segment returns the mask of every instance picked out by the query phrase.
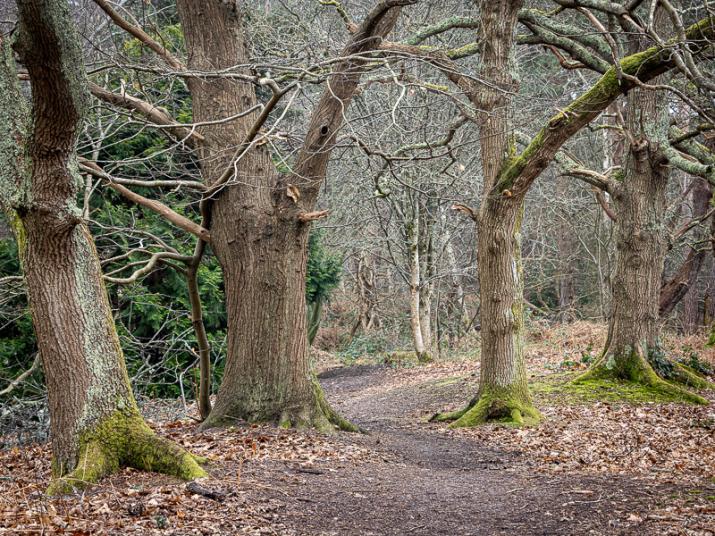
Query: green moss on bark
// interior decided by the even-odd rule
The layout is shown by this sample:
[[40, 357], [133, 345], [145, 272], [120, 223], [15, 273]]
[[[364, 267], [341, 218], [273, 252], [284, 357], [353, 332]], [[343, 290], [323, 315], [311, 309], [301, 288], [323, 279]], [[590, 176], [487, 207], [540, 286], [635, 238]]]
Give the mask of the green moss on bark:
[[532, 403], [528, 391], [524, 394], [524, 389], [518, 385], [504, 387], [491, 386], [482, 388], [480, 394], [463, 409], [459, 411], [435, 415], [430, 421], [437, 422], [443, 422], [454, 421], [450, 424], [450, 428], [470, 427], [488, 423], [498, 423], [515, 426], [531, 426], [537, 424], [541, 419], [541, 415]]
[[191, 480], [206, 476], [206, 472], [198, 464], [199, 459], [169, 440], [159, 437], [150, 429], [136, 409], [123, 411], [119, 410], [80, 437], [80, 447], [77, 465], [69, 472], [67, 467], [57, 464], [53, 465], [53, 479], [46, 493], [53, 495], [68, 493], [87, 487], [101, 478], [115, 472], [121, 467], [131, 467], [146, 471], [153, 471], [178, 477], [184, 480]]
[[587, 372], [575, 379], [574, 383], [583, 385], [596, 384], [604, 380], [615, 380], [627, 382], [642, 386], [652, 393], [655, 401], [661, 396], [685, 402], [705, 405], [709, 402], [704, 398], [673, 382], [681, 383], [687, 386], [698, 388], [704, 388], [713, 387], [710, 383], [680, 364], [674, 364], [672, 377], [667, 380], [659, 377], [649, 362], [646, 353], [639, 347], [626, 347], [619, 354], [609, 353], [601, 357]]

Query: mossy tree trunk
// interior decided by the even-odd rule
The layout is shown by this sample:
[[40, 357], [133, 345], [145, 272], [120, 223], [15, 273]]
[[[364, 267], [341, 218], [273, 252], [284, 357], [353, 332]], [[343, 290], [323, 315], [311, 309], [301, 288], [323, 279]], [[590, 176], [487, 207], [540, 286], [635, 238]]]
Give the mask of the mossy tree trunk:
[[517, 88], [512, 73], [512, 54], [517, 16], [522, 2], [512, 0], [480, 1], [483, 41], [481, 54], [482, 64], [479, 78], [490, 81], [470, 97], [480, 111], [480, 142], [484, 189], [477, 221], [478, 249], [477, 253], [480, 290], [480, 316], [482, 333], [480, 382], [476, 397], [461, 411], [439, 416], [440, 420], [454, 420], [452, 427], [471, 426], [492, 420], [509, 421], [519, 424], [538, 421], [539, 413], [533, 406], [529, 395], [523, 348], [523, 289], [520, 232], [524, 195], [494, 190], [500, 179], [502, 170], [510, 155], [512, 141], [509, 135], [509, 93]]
[[[601, 356], [588, 372], [577, 380], [582, 382], [592, 378], [612, 378], [639, 383], [674, 393], [678, 388], [664, 382], [660, 376], [702, 386], [707, 383], [684, 368], [668, 360], [660, 343], [661, 320], [659, 314], [663, 269], [668, 246], [668, 231], [666, 219], [666, 197], [670, 168], [663, 150], [667, 143], [669, 117], [666, 92], [634, 88], [628, 93], [625, 110], [626, 131], [629, 140], [622, 176], [609, 187], [617, 217], [615, 224], [616, 260], [615, 272], [612, 276], [612, 307], [608, 339]], [[703, 399], [683, 391], [683, 397], [698, 401]], [[665, 15], [660, 9], [655, 21], [660, 23]]]
[[606, 357], [595, 367], [610, 370], [615, 376], [635, 381], [641, 381], [652, 373], [648, 360], [648, 352], [658, 346], [659, 332], [659, 317], [658, 310], [662, 276], [667, 245], [667, 232], [665, 220], [666, 204], [666, 191], [669, 175], [667, 164], [659, 149], [660, 144], [666, 142], [667, 120], [666, 106], [661, 92], [634, 89], [629, 93], [626, 114], [631, 143], [626, 154], [622, 179], [612, 189], [612, 201], [617, 217], [615, 224], [616, 246], [616, 265], [612, 280], [613, 308], [611, 318], [609, 347], [605, 349]]
[[481, 350], [482, 356], [479, 389], [471, 408], [455, 422], [455, 426], [465, 426], [493, 420], [505, 420], [518, 424], [533, 423], [539, 420], [539, 413], [533, 406], [529, 392], [524, 356], [523, 270], [522, 271], [520, 230], [523, 210], [523, 198], [519, 196], [492, 195], [484, 199], [478, 225], [478, 266], [481, 298], [480, 315], [482, 342]]
[[[667, 48], [652, 47], [623, 58], [618, 69], [612, 67], [587, 91], [549, 120], [519, 155], [508, 148], [507, 97], [504, 90], [513, 88], [508, 66], [518, 3], [503, 0], [499, 2], [481, 2], [482, 64], [481, 79], [490, 80], [490, 84], [476, 84], [450, 69], [445, 69], [445, 75], [464, 91], [477, 110], [482, 111], [480, 125], [481, 156], [485, 186], [477, 222], [480, 249], [485, 245], [517, 242], [523, 200], [533, 182], [552, 161], [563, 144], [593, 120], [623, 93], [635, 87], [635, 83], [619, 76], [622, 72], [646, 82], [674, 67], [674, 60]], [[522, 382], [522, 389], [493, 383], [493, 375], [483, 372], [477, 397], [464, 409], [453, 413], [436, 415], [435, 420], [455, 420], [452, 426], [467, 426], [483, 422], [492, 415], [506, 418], [508, 407], [516, 410], [510, 418], [518, 423], [526, 415], [531, 421], [539, 415], [532, 406], [519, 403], [518, 391], [528, 393], [525, 377], [521, 379], [517, 373], [523, 365], [523, 355], [518, 349], [521, 342], [521, 317], [515, 322], [507, 315], [505, 324], [501, 317], [482, 314], [482, 330], [499, 334], [491, 341], [500, 341], [500, 346], [486, 341], [482, 347], [482, 370], [497, 370], [496, 363], [509, 358], [513, 361], [506, 369], [515, 373], [510, 377]], [[489, 267], [490, 259], [481, 260], [487, 252], [479, 251], [479, 267], [481, 307], [490, 300], [510, 299], [508, 289], [502, 288]], [[709, 47], [709, 41], [715, 32], [712, 16], [687, 28], [685, 36], [696, 57]], [[515, 296], [512, 302], [500, 304], [501, 311], [506, 311], [508, 307], [514, 315], [522, 315], [521, 296]], [[518, 249], [514, 248], [508, 252], [514, 273], [518, 274]], [[491, 295], [486, 291], [492, 284], [497, 286], [497, 293]], [[517, 343], [510, 358], [503, 350], [510, 348]], [[499, 328], [500, 323], [511, 327], [511, 331]], [[516, 274], [511, 281], [519, 281]]]
[[[202, 426], [208, 427], [233, 424], [238, 420], [275, 422], [285, 426], [315, 426], [322, 429], [337, 427], [355, 429], [330, 410], [308, 368], [305, 290], [308, 234], [320, 187], [326, 175], [328, 160], [346, 109], [356, 91], [363, 69], [361, 61], [351, 60], [340, 61], [310, 119], [304, 144], [290, 172], [278, 171], [257, 131], [269, 110], [247, 114], [235, 120], [199, 127], [204, 140], [197, 147], [204, 181], [216, 189], [204, 203], [211, 212], [211, 246], [221, 264], [224, 277], [228, 323], [227, 361], [224, 376], [213, 410]], [[229, 68], [251, 77], [248, 37], [241, 2], [178, 0], [178, 7], [187, 47], [189, 69], [212, 72]], [[192, 98], [194, 122], [215, 121], [238, 115], [258, 105], [255, 85], [250, 81], [216, 77], [187, 79]], [[385, 0], [372, 10], [351, 37], [342, 55], [347, 57], [374, 49], [395, 24], [400, 7], [415, 0]]]
[[32, 86], [32, 114], [26, 111], [9, 47], [4, 42], [0, 76], [0, 156], [2, 160], [2, 206], [10, 218], [17, 241], [47, 387], [50, 413], [54, 480], [48, 491], [52, 493], [70, 491], [126, 465], [147, 470], [154, 470], [190, 479], [206, 475], [191, 455], [171, 442], [158, 438], [144, 422], [133, 397], [92, 237], [76, 203], [81, 180], [77, 172], [75, 148], [87, 99], [79, 37], [74, 30], [67, 3], [44, 0], [25, 0], [18, 2], [20, 25], [14, 47], [27, 69]]

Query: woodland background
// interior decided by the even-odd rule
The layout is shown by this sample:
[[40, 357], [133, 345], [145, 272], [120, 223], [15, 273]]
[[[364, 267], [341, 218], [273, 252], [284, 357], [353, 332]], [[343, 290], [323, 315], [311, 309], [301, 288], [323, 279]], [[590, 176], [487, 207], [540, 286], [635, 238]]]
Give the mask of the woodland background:
[[[391, 471], [410, 455], [433, 471], [437, 489], [472, 485], [439, 466], [441, 436], [455, 448], [445, 468], [479, 456], [475, 444], [493, 450], [494, 460], [512, 459], [518, 475], [544, 472], [551, 490], [536, 501], [559, 502], [553, 474], [567, 474], [575, 499], [560, 504], [589, 528], [612, 522], [634, 530], [692, 520], [692, 534], [705, 534], [713, 515], [709, 475], [715, 459], [711, 410], [715, 308], [713, 8], [705, 2], [570, 0], [528, 2], [269, 0], [219, 4], [229, 16], [203, 20], [201, 2], [79, 0], [60, 13], [78, 30], [69, 32], [79, 64], [60, 67], [85, 83], [88, 95], [66, 169], [79, 180], [70, 195], [92, 235], [130, 382], [144, 415], [161, 435], [241, 474], [244, 461], [256, 462], [251, 483], [272, 482], [275, 459], [313, 475], [366, 464], [389, 482], [416, 477]], [[29, 212], [6, 192], [0, 234], [0, 446], [23, 477], [8, 476], [14, 498], [47, 479], [50, 415], [63, 401], [50, 403], [21, 267], [23, 241], [11, 231]], [[100, 487], [80, 525], [90, 532], [101, 515], [109, 527], [139, 518], [134, 530], [161, 529], [210, 518], [211, 502], [179, 507], [182, 495], [164, 481], [147, 483], [152, 499], [134, 502], [130, 471], [114, 482], [131, 504]], [[1, 76], [11, 75], [19, 96], [33, 102], [33, 118], [62, 116], [62, 109], [38, 106], [42, 81], [21, 38], [37, 2], [0, 0], [2, 39], [21, 43], [3, 57]], [[300, 369], [307, 354], [311, 372], [294, 391], [310, 389], [310, 417], [261, 398], [262, 385], [241, 391], [241, 372], [226, 373], [231, 359], [279, 394], [294, 389], [281, 373]], [[23, 498], [11, 515], [18, 527], [71, 527], [76, 505]], [[459, 427], [476, 424], [467, 418], [504, 375], [515, 378], [516, 395], [498, 396], [476, 420], [533, 424], [545, 416], [542, 428], [487, 428], [456, 432], [425, 421], [456, 420]], [[329, 423], [341, 428], [372, 427], [380, 439], [338, 439], [268, 427], [264, 421], [297, 427]], [[214, 470], [214, 492], [194, 487], [192, 501], [226, 500], [241, 511], [257, 497], [236, 500], [232, 485]], [[213, 401], [216, 415], [260, 423], [220, 432], [194, 432], [195, 421], [207, 418]], [[638, 481], [589, 481], [591, 474], [643, 478], [649, 494], [678, 494], [671, 507], [640, 496]], [[292, 481], [277, 494], [252, 490], [272, 505], [284, 495], [296, 520], [307, 512], [290, 502], [304, 489]], [[584, 505], [611, 498], [616, 504], [640, 497], [614, 521]], [[222, 529], [280, 527], [267, 509]], [[240, 411], [213, 397], [222, 383], [247, 396]], [[52, 446], [70, 471], [84, 450]], [[569, 381], [588, 371], [607, 375], [585, 388]], [[14, 109], [8, 92], [0, 98], [1, 121]], [[515, 483], [494, 480], [494, 489], [507, 496]], [[427, 492], [414, 501], [416, 512], [428, 508]], [[700, 490], [697, 505], [686, 500], [688, 486]], [[364, 531], [358, 514], [344, 530]], [[111, 501], [119, 501], [122, 519], [112, 518]], [[336, 490], [355, 493], [347, 479]], [[439, 530], [457, 530], [444, 519]], [[222, 39], [238, 46], [221, 50]], [[312, 373], [319, 373], [327, 399]], [[668, 481], [658, 471], [677, 474]]]

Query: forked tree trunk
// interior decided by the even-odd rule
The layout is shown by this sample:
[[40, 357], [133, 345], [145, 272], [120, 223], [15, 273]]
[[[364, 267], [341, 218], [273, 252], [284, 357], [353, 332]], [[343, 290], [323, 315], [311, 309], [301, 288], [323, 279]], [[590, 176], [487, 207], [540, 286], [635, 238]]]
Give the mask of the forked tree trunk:
[[4, 43], [0, 65], [0, 146], [3, 168], [11, 173], [2, 175], [2, 204], [12, 222], [26, 282], [28, 297], [47, 386], [51, 423], [54, 480], [47, 492], [60, 493], [83, 487], [122, 466], [162, 472], [189, 479], [206, 475], [191, 455], [170, 441], [158, 438], [145, 423], [134, 400], [92, 237], [76, 203], [80, 179], [76, 166], [75, 146], [87, 100], [82, 55], [66, 2], [42, 0], [19, 1], [20, 28], [15, 47], [28, 70], [32, 85], [33, 107], [32, 120], [26, 112], [9, 48]]
[[601, 357], [579, 381], [595, 378], [615, 378], [644, 384], [663, 391], [696, 401], [703, 400], [662, 380], [650, 363], [670, 369], [686, 382], [700, 385], [706, 383], [684, 369], [667, 361], [660, 344], [660, 326], [659, 303], [664, 262], [667, 251], [666, 215], [666, 192], [670, 171], [661, 149], [667, 141], [668, 114], [663, 92], [634, 88], [627, 96], [626, 122], [631, 141], [627, 152], [622, 180], [614, 188], [612, 198], [617, 216], [615, 225], [616, 245], [616, 267], [612, 279], [613, 304], [609, 328], [609, 336]]
[[[684, 325], [687, 332], [692, 332], [697, 329], [699, 322], [699, 301], [695, 286], [702, 266], [708, 253], [708, 248], [704, 245], [715, 232], [715, 218], [710, 217], [710, 225], [700, 224], [704, 229], [697, 232], [692, 240], [695, 244], [690, 249], [686, 257], [669, 280], [662, 285], [659, 298], [659, 314], [662, 319], [668, 316], [674, 309], [682, 298], [686, 298], [684, 310]], [[693, 207], [692, 212], [689, 217], [695, 219], [704, 217], [710, 209], [710, 202], [712, 197], [713, 189], [704, 179], [694, 178], [696, 182], [691, 195]]]
[[[215, 196], [211, 209], [211, 246], [221, 265], [224, 278], [228, 331], [226, 366], [215, 404], [203, 427], [235, 424], [237, 420], [278, 422], [284, 425], [330, 427], [308, 370], [305, 291], [309, 226], [281, 213], [275, 205], [273, 189], [278, 182], [278, 174], [264, 145], [251, 148], [235, 165], [236, 174]], [[245, 64], [248, 57], [242, 9], [235, 3], [180, 0], [178, 4], [189, 55], [189, 68], [208, 71]], [[189, 79], [195, 122], [214, 121], [240, 113], [258, 104], [254, 87], [248, 83], [219, 78]], [[199, 148], [202, 173], [207, 184], [214, 184], [232, 164], [234, 151], [248, 135], [254, 118], [249, 122], [240, 120], [199, 128], [206, 141]]]
[[528, 388], [523, 349], [523, 290], [520, 230], [523, 212], [524, 195], [508, 191], [494, 192], [494, 186], [499, 183], [502, 170], [512, 149], [508, 131], [509, 120], [507, 91], [516, 87], [511, 72], [512, 53], [517, 14], [522, 2], [516, 0], [482, 1], [481, 8], [484, 37], [483, 64], [482, 75], [494, 83], [494, 87], [483, 88], [487, 114], [480, 126], [480, 142], [483, 172], [485, 185], [477, 223], [478, 247], [478, 269], [480, 289], [480, 322], [482, 327], [481, 368], [479, 390], [467, 411], [455, 422], [453, 426], [468, 426], [491, 420], [507, 419], [517, 424], [536, 422], [541, 417], [532, 404]]
[[[203, 428], [233, 424], [238, 420], [275, 422], [285, 426], [314, 426], [325, 430], [335, 427], [356, 430], [328, 407], [319, 385], [308, 369], [305, 286], [309, 224], [301, 220], [301, 215], [313, 212], [338, 127], [361, 78], [361, 63], [347, 60], [335, 65], [336, 73], [327, 82], [330, 86], [322, 96], [312, 116], [304, 147], [293, 166], [294, 174], [279, 174], [265, 144], [255, 144], [257, 112], [232, 120], [198, 128], [204, 139], [198, 150], [203, 178], [210, 185], [221, 186], [208, 203], [211, 213], [211, 246], [221, 265], [224, 275], [228, 330], [226, 369], [212, 412], [203, 424]], [[178, 0], [178, 7], [186, 42], [189, 68], [200, 72], [230, 69], [251, 77], [242, 2]], [[242, 114], [259, 104], [252, 82], [222, 77], [188, 78], [195, 122], [213, 122]], [[393, 27], [401, 5], [411, 0], [391, 0], [378, 5], [355, 32], [343, 55], [359, 54], [379, 44], [381, 37]], [[238, 159], [233, 156], [237, 148], [243, 149]]]

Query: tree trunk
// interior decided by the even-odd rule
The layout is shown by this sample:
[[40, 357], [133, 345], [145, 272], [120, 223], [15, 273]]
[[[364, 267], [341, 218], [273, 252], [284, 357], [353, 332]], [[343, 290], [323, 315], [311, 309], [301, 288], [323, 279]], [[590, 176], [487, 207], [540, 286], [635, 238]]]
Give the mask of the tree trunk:
[[666, 360], [659, 341], [660, 331], [659, 301], [665, 256], [667, 252], [666, 221], [666, 192], [669, 176], [669, 168], [661, 150], [661, 145], [667, 142], [668, 114], [663, 92], [635, 88], [628, 93], [626, 119], [630, 139], [622, 180], [613, 188], [612, 197], [617, 216], [615, 224], [616, 266], [612, 279], [613, 304], [608, 339], [601, 357], [579, 381], [595, 378], [614, 378], [639, 383], [695, 401], [703, 400], [662, 380], [654, 369], [651, 363], [655, 364], [661, 374], [671, 376], [677, 373], [690, 383], [701, 384], [694, 375]]
[[359, 299], [359, 318], [355, 326], [351, 332], [350, 338], [353, 338], [358, 328], [361, 328], [363, 332], [368, 332], [374, 327], [380, 328], [380, 321], [376, 311], [377, 305], [377, 300], [372, 256], [365, 251], [361, 251], [359, 256], [356, 277], [356, 281]]
[[122, 466], [162, 472], [189, 479], [206, 475], [190, 454], [171, 442], [157, 437], [145, 423], [134, 400], [92, 237], [76, 203], [81, 179], [77, 172], [75, 148], [87, 99], [82, 56], [67, 4], [38, 0], [19, 1], [20, 29], [15, 46], [28, 70], [32, 86], [33, 110], [32, 121], [24, 108], [10, 51], [5, 43], [0, 68], [0, 139], [28, 148], [25, 153], [0, 147], [0, 154], [10, 158], [1, 165], [15, 176], [2, 176], [2, 204], [12, 222], [26, 282], [28, 297], [47, 386], [51, 423], [54, 480], [47, 492], [60, 493], [83, 487]]
[[410, 325], [412, 334], [414, 350], [417, 357], [420, 361], [424, 359], [426, 355], [426, 348], [422, 331], [421, 294], [420, 286], [421, 284], [421, 267], [419, 242], [420, 224], [419, 212], [415, 204], [412, 215], [411, 221], [405, 222], [406, 226], [406, 237], [408, 241], [410, 278]]
[[481, 302], [480, 316], [482, 329], [482, 365], [479, 389], [475, 406], [460, 419], [465, 423], [508, 418], [515, 423], [532, 422], [539, 419], [539, 415], [532, 405], [528, 387], [524, 356], [523, 329], [523, 281], [520, 231], [523, 209], [523, 199], [503, 197], [488, 197], [481, 212], [479, 224], [478, 256]]
[[[558, 302], [559, 319], [563, 322], [570, 322], [575, 319], [573, 307], [574, 308], [576, 295], [575, 282], [575, 268], [574, 264], [576, 247], [576, 241], [573, 228], [571, 224], [569, 214], [563, 214], [557, 228], [557, 238], [556, 236], [558, 259], [556, 278], [556, 291]], [[558, 199], [568, 199], [569, 194], [568, 190], [569, 178], [559, 176], [556, 180], [556, 194]]]
[[[682, 264], [678, 267], [672, 277], [662, 285], [659, 300], [659, 313], [662, 319], [670, 314], [682, 298], [688, 294], [695, 304], [695, 310], [699, 309], [697, 293], [688, 292], [696, 283], [708, 250], [701, 245], [692, 247]], [[699, 178], [692, 179], [697, 181], [692, 191], [693, 210], [689, 217], [695, 219], [704, 217], [710, 207], [710, 202], [712, 195], [712, 188], [706, 181]], [[685, 318], [689, 318], [693, 322], [685, 322], [684, 325], [696, 326], [699, 322], [698, 314], [690, 314]], [[696, 232], [694, 242], [700, 242], [708, 239], [707, 232]], [[712, 234], [715, 230], [715, 219], [711, 219], [710, 225], [704, 226]], [[692, 313], [693, 309], [692, 304], [686, 309]]]
[[[198, 127], [204, 139], [198, 150], [204, 180], [218, 189], [207, 202], [211, 211], [211, 246], [223, 269], [228, 323], [226, 367], [215, 405], [202, 427], [232, 425], [238, 420], [276, 422], [284, 426], [315, 426], [322, 429], [342, 428], [356, 430], [328, 407], [319, 385], [308, 369], [305, 286], [309, 224], [300, 217], [313, 211], [338, 129], [363, 72], [360, 61], [346, 60], [335, 65], [335, 70], [311, 118], [304, 145], [293, 166], [293, 174], [279, 174], [265, 144], [257, 144], [255, 127], [258, 114], [249, 114], [232, 121]], [[230, 68], [252, 77], [242, 2], [178, 0], [178, 9], [186, 41], [189, 69], [211, 72]], [[253, 83], [243, 80], [211, 77], [188, 79], [195, 122], [224, 120], [259, 105]], [[399, 13], [398, 2], [378, 5], [353, 34], [343, 54], [346, 58], [379, 45], [380, 38], [390, 31]]]
[[532, 404], [529, 392], [523, 350], [523, 287], [520, 242], [520, 230], [525, 192], [515, 195], [509, 190], [495, 191], [511, 152], [508, 124], [508, 91], [514, 90], [515, 83], [510, 68], [517, 14], [522, 2], [513, 0], [485, 1], [480, 3], [483, 39], [481, 78], [491, 82], [480, 86], [481, 94], [471, 98], [482, 112], [480, 123], [480, 141], [484, 186], [481, 205], [477, 221], [478, 249], [478, 268], [480, 291], [480, 318], [482, 331], [481, 370], [478, 394], [464, 409], [454, 413], [438, 416], [437, 420], [454, 420], [451, 427], [472, 426], [491, 420], [508, 420], [518, 425], [537, 422], [541, 416]]
[[433, 280], [435, 273], [433, 243], [433, 235], [435, 222], [426, 203], [423, 205], [418, 198], [415, 203], [419, 203], [421, 221], [418, 234], [420, 271], [419, 301], [420, 327], [425, 348], [427, 353], [423, 355], [422, 361], [429, 361], [433, 352], [432, 321], [432, 308]]

